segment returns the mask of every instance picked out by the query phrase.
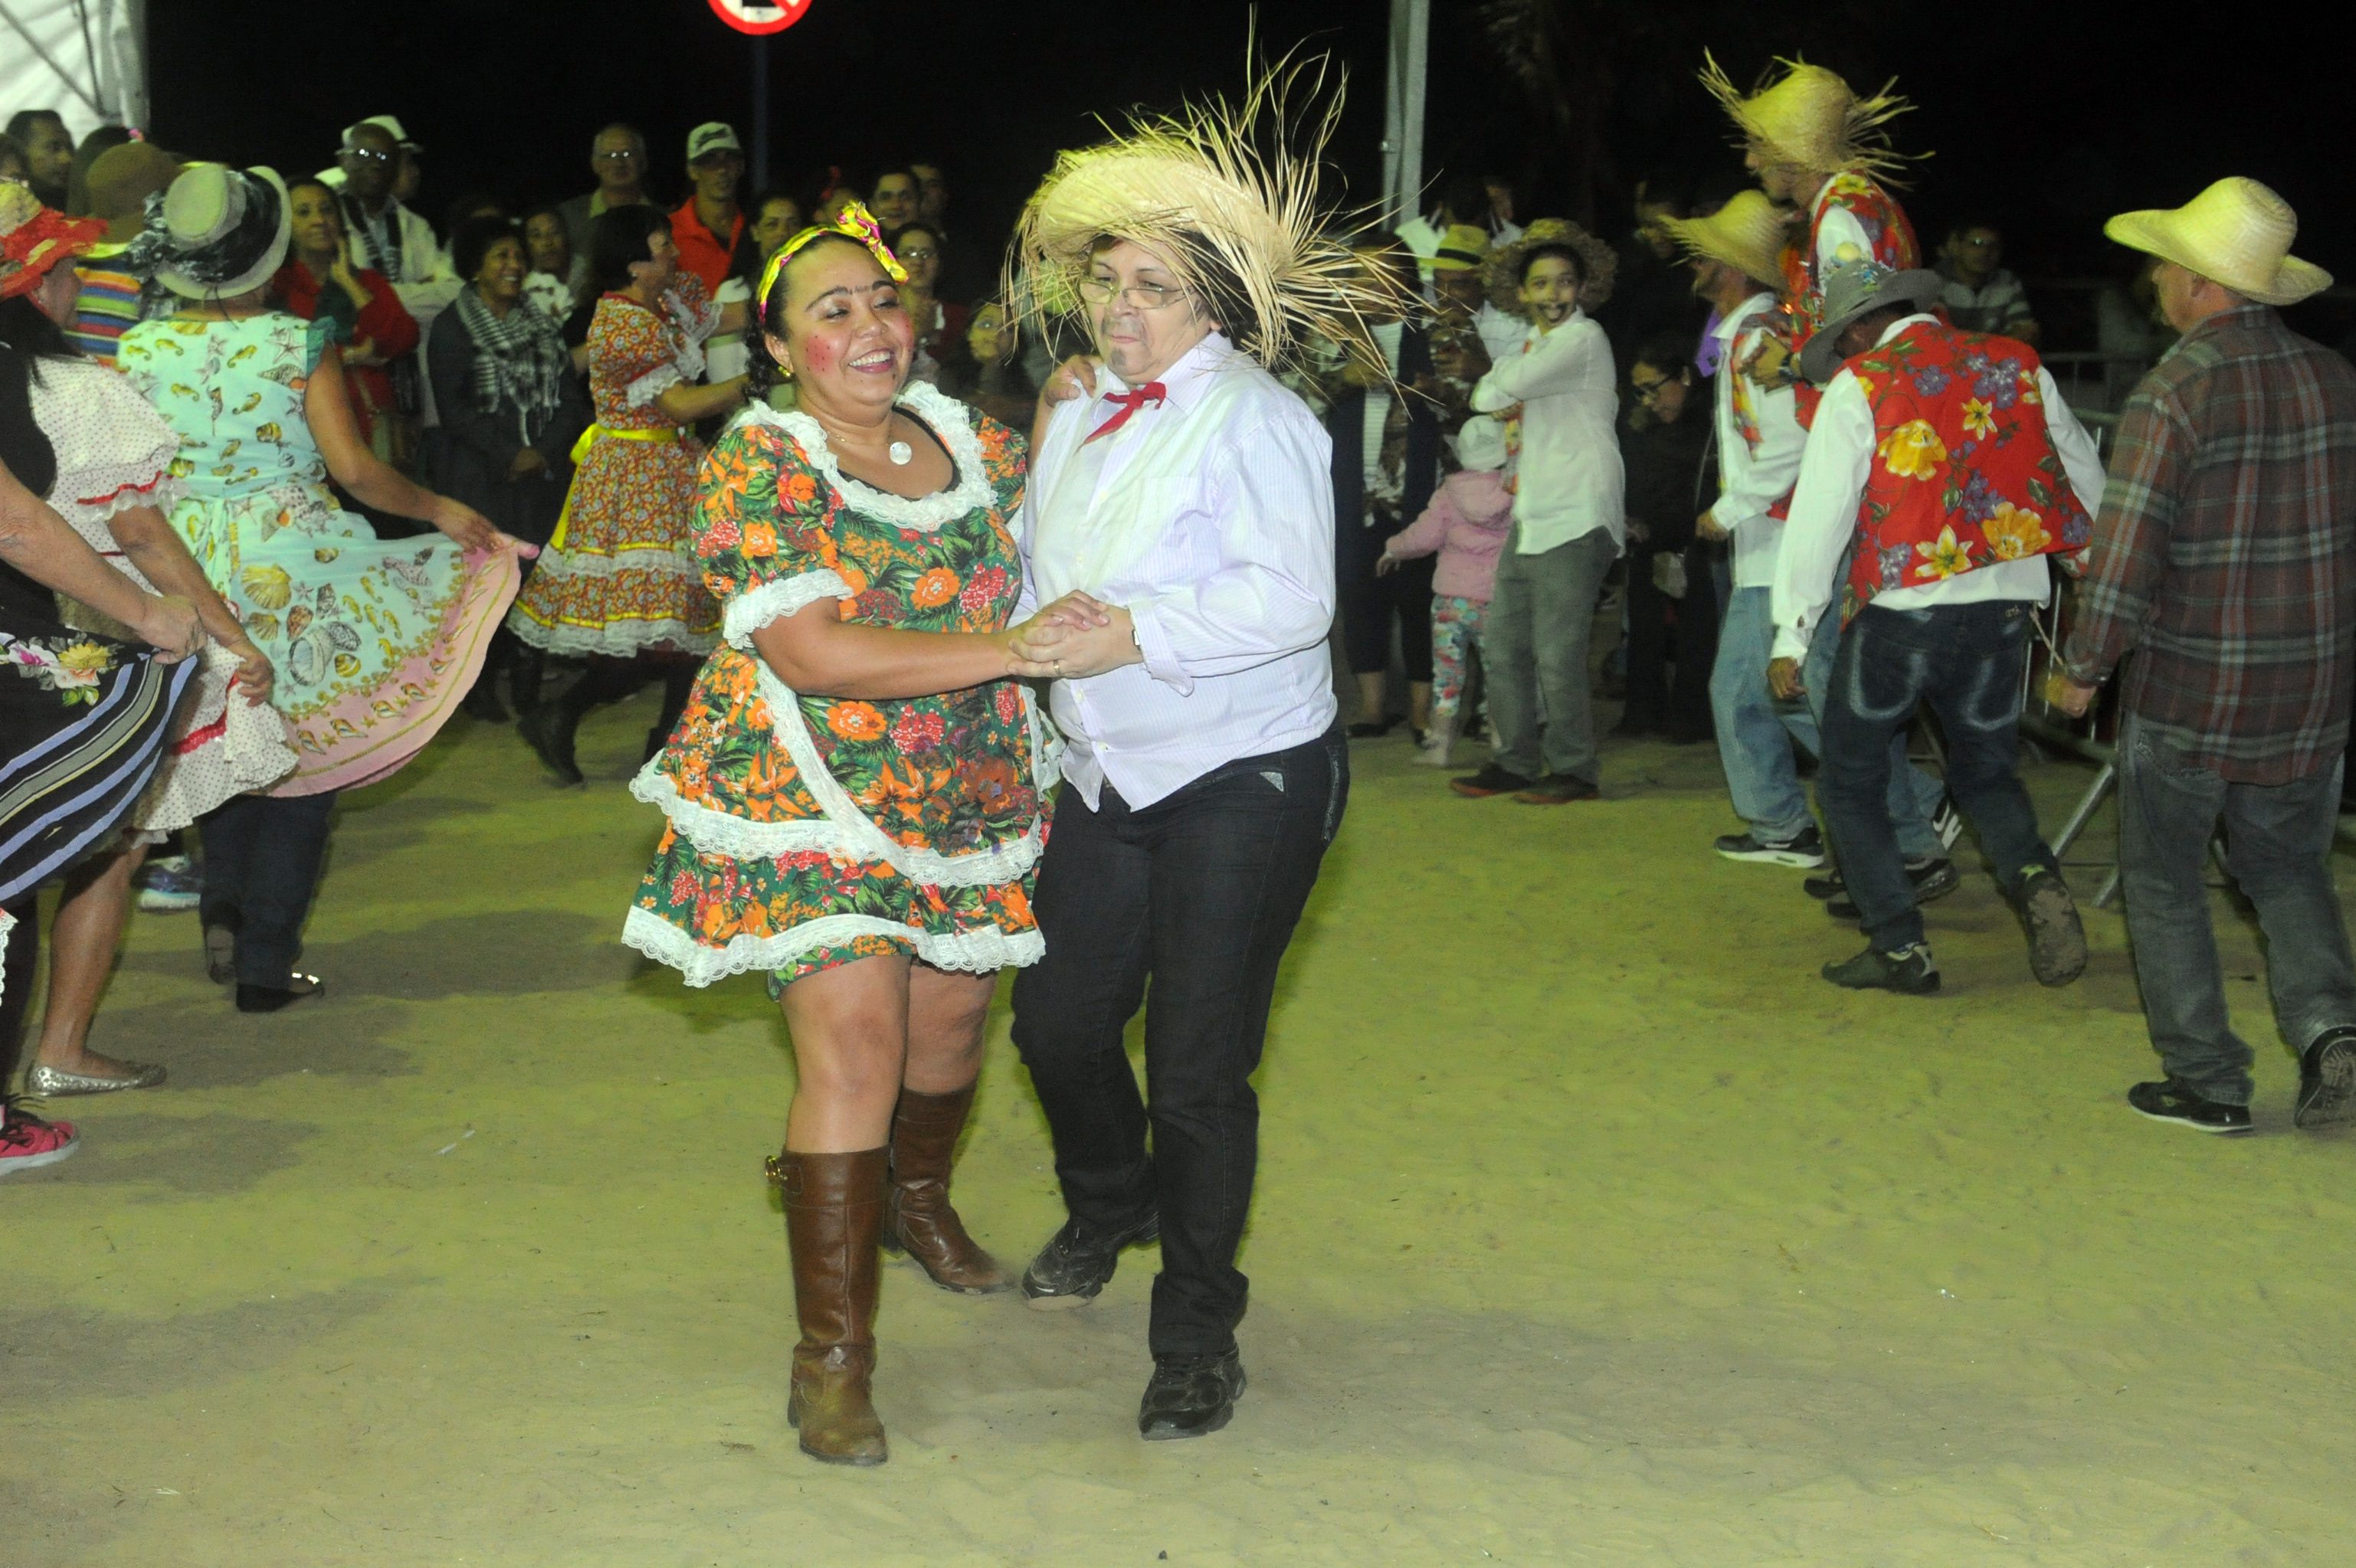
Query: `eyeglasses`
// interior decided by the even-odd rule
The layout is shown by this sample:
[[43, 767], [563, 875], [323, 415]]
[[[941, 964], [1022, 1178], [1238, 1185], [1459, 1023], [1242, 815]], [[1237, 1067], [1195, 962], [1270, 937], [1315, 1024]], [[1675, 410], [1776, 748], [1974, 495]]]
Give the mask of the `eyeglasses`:
[[914, 261], [932, 261], [939, 259], [939, 252], [934, 248], [912, 248], [898, 250], [895, 253], [904, 262]]
[[1078, 291], [1084, 300], [1098, 305], [1108, 304], [1118, 294], [1121, 302], [1141, 312], [1152, 312], [1166, 308], [1185, 297], [1185, 291], [1151, 283], [1119, 287], [1115, 279], [1091, 275], [1079, 283]]
[[643, 154], [636, 149], [595, 151], [593, 155], [594, 160], [616, 163], [635, 162], [642, 157]]
[[398, 155], [393, 152], [379, 150], [358, 145], [343, 148], [343, 155], [348, 158], [367, 163], [390, 164]]
[[1677, 382], [1673, 379], [1667, 378], [1648, 381], [1638, 381], [1632, 378], [1631, 388], [1638, 402], [1650, 404], [1666, 388]]

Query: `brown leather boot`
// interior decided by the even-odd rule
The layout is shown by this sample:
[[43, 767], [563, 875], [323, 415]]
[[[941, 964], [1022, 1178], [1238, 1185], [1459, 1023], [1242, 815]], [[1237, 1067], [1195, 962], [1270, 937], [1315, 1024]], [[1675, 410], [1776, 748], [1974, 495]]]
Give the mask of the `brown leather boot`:
[[879, 1257], [887, 1148], [851, 1153], [803, 1153], [787, 1150], [767, 1162], [768, 1174], [783, 1191], [801, 1338], [794, 1353], [787, 1421], [798, 1428], [801, 1449], [820, 1461], [858, 1466], [879, 1466], [888, 1457], [884, 1430], [872, 1404], [871, 1380], [875, 1357], [872, 1330], [877, 1304]]
[[990, 1294], [1008, 1289], [1013, 1282], [994, 1258], [970, 1238], [948, 1198], [951, 1168], [958, 1140], [967, 1121], [976, 1089], [972, 1085], [947, 1094], [928, 1094], [904, 1088], [895, 1109], [891, 1150], [891, 1184], [884, 1231], [884, 1245], [907, 1252], [939, 1286], [966, 1294]]

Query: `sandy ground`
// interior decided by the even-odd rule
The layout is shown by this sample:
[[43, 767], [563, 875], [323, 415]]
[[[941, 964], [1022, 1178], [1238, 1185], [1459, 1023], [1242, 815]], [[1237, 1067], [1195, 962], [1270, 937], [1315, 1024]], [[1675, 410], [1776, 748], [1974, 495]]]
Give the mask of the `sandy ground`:
[[[887, 1468], [847, 1473], [807, 1462], [782, 1420], [792, 1316], [780, 1217], [761, 1177], [792, 1082], [779, 1021], [754, 979], [692, 993], [617, 946], [616, 930], [658, 825], [619, 788], [651, 709], [644, 700], [592, 720], [586, 791], [551, 791], [509, 732], [460, 726], [402, 778], [347, 801], [306, 956], [334, 985], [326, 1002], [244, 1019], [203, 979], [191, 917], [141, 917], [96, 1035], [102, 1049], [170, 1063], [167, 1089], [71, 1105], [87, 1138], [77, 1158], [1, 1187], [9, 1266], [0, 1295], [0, 1563], [35, 1565], [990, 1563], [2216, 1564], [2354, 1562], [2351, 1138], [2288, 1129], [2295, 1064], [2273, 1033], [2251, 930], [2219, 899], [2237, 1016], [2263, 1048], [2258, 1136], [2216, 1141], [2134, 1117], [2119, 1094], [2151, 1066], [2116, 915], [2090, 912], [2091, 973], [2060, 994], [2028, 980], [2018, 930], [1979, 874], [1931, 917], [1949, 990], [1930, 1001], [1838, 994], [1813, 975], [1855, 943], [1799, 894], [1797, 873], [1718, 860], [1707, 840], [1730, 827], [1711, 752], [1641, 744], [1607, 754], [1607, 801], [1553, 811], [1456, 800], [1394, 740], [1363, 745], [1350, 818], [1291, 957], [1262, 1082], [1266, 1131], [1242, 1342], [1253, 1381], [1231, 1429], [1205, 1442], [1144, 1445], [1133, 1432], [1151, 1254], [1132, 1253], [1096, 1308], [1055, 1316], [937, 1292], [904, 1263], [886, 1268], [878, 1397], [894, 1447]], [[1059, 1222], [1043, 1125], [1000, 1013], [958, 1193], [978, 1234], [1020, 1261]], [[2050, 829], [2086, 771], [2058, 763], [2034, 770]]]

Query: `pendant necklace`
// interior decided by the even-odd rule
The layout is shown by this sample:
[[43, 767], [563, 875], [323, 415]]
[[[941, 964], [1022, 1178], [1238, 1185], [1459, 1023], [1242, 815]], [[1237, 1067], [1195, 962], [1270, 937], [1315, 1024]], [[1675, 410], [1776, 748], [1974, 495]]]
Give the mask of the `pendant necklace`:
[[912, 461], [913, 448], [907, 442], [895, 440], [890, 443], [887, 449], [888, 457], [894, 465], [905, 465]]

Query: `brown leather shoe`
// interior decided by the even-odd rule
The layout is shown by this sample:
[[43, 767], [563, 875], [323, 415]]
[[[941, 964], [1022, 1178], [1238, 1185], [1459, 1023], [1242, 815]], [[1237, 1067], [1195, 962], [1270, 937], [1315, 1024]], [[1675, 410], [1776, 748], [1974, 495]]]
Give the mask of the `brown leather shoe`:
[[795, 1349], [787, 1418], [798, 1429], [801, 1450], [824, 1462], [866, 1467], [883, 1464], [888, 1456], [884, 1430], [872, 1404], [871, 1380], [875, 1357], [872, 1330], [877, 1304], [880, 1236], [888, 1149], [879, 1148], [853, 1153], [800, 1153], [787, 1149], [767, 1162], [768, 1174], [783, 1191], [801, 1339]]
[[971, 1296], [1005, 1291], [1013, 1282], [995, 1259], [970, 1238], [948, 1197], [954, 1154], [975, 1093], [973, 1084], [948, 1094], [927, 1094], [903, 1088], [894, 1119], [890, 1181], [884, 1232], [884, 1246], [906, 1252], [941, 1287]]

